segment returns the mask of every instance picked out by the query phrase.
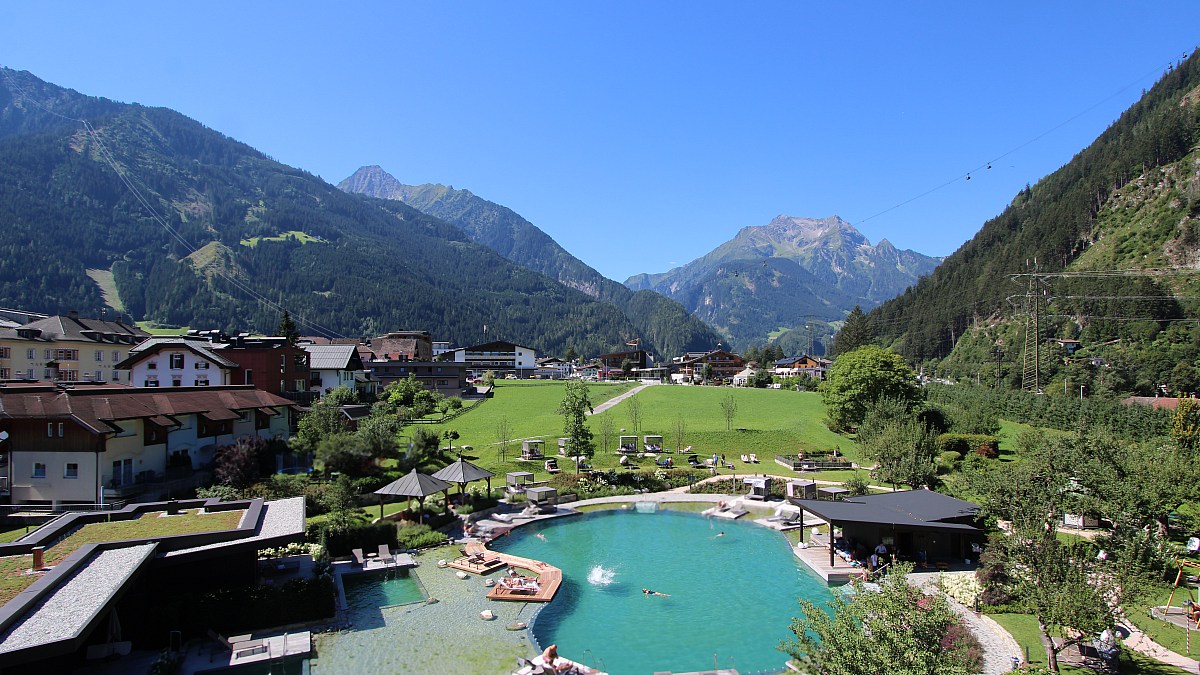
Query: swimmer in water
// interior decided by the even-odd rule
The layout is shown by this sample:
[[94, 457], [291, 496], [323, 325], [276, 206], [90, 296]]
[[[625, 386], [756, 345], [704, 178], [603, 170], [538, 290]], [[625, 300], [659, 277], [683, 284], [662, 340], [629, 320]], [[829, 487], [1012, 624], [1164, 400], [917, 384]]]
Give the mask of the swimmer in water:
[[725, 533], [722, 531], [710, 538], [713, 539], [725, 536]]
[[546, 537], [541, 533], [536, 533], [534, 536], [543, 541], [547, 541]]
[[643, 588], [642, 591], [646, 596], [670, 597], [670, 595], [661, 593], [654, 591], [647, 588]]

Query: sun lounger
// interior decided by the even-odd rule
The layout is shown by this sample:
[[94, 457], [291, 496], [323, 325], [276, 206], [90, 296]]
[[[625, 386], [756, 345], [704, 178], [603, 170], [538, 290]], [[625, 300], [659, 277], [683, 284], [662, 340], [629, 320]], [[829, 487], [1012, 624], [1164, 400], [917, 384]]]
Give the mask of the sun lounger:
[[749, 461], [753, 463], [758, 463], [759, 461], [756, 454], [750, 454], [749, 457]]
[[363, 552], [362, 548], [357, 548], [352, 550], [352, 554], [357, 564], [363, 567], [367, 566], [366, 565], [366, 559]]
[[540, 591], [540, 585], [536, 580], [528, 579], [503, 578], [497, 583], [500, 587], [511, 592], [518, 593], [536, 593]]
[[740, 457], [740, 458], [743, 463], [747, 463], [751, 461], [748, 455], [744, 454], [743, 453]]
[[391, 553], [387, 544], [379, 544], [377, 559], [382, 563], [386, 565], [390, 565], [395, 564], [395, 560]]

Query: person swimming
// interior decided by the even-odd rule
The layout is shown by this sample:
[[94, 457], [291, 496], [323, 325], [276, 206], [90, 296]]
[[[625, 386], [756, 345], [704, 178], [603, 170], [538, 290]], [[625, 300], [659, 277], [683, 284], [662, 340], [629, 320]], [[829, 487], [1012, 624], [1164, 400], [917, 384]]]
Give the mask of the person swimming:
[[543, 541], [547, 541], [546, 537], [541, 533], [536, 533], [534, 536]]
[[642, 589], [643, 594], [649, 596], [670, 597], [670, 594], [665, 594], [651, 590], [647, 588]]
[[725, 536], [725, 532], [721, 531], [717, 534], [710, 538], [713, 539]]

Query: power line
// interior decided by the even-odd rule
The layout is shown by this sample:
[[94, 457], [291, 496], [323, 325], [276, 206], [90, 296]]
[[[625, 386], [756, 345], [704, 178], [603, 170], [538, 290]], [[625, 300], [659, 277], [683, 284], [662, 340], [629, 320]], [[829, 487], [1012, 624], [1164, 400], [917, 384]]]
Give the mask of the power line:
[[[1156, 67], [1120, 88], [1104, 98], [1047, 130], [981, 164], [921, 193], [897, 203], [855, 223], [860, 226], [865, 223], [900, 208], [960, 181], [970, 181], [972, 173], [986, 172], [991, 169], [993, 164], [1033, 144], [1083, 116], [1121, 94], [1128, 89], [1159, 72], [1159, 68]], [[1168, 72], [1174, 65], [1169, 63]]]

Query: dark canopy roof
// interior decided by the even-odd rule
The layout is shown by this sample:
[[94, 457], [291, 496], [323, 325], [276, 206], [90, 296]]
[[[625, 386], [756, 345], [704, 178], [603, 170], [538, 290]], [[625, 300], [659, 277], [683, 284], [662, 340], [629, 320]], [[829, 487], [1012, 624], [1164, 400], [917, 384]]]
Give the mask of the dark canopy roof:
[[375, 494], [416, 497], [425, 497], [449, 489], [452, 484], [434, 477], [419, 473], [414, 469], [410, 473], [375, 491]]
[[496, 476], [495, 474], [461, 458], [436, 472], [432, 477], [454, 483], [465, 483], [488, 478]]
[[975, 504], [927, 490], [910, 490], [857, 497], [836, 501], [793, 499], [793, 503], [828, 521], [865, 523], [923, 528], [978, 530], [970, 521], [977, 516], [979, 509]]

